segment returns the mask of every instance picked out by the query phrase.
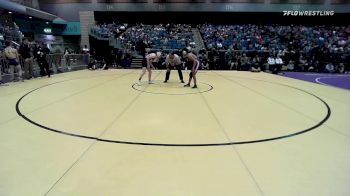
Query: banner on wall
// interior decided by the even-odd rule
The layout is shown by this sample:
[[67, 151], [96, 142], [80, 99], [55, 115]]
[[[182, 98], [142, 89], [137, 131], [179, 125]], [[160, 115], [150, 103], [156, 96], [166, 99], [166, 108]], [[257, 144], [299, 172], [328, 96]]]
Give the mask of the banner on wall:
[[67, 22], [59, 23], [53, 22], [55, 23], [48, 22], [48, 23], [41, 21], [34, 21], [36, 20], [30, 21], [22, 19], [16, 19], [16, 22], [22, 32], [25, 33], [43, 34], [52, 35], [81, 35], [80, 24], [80, 22]]
[[[80, 22], [67, 22], [63, 24], [67, 24], [66, 25], [63, 31], [62, 30], [62, 35], [81, 35]], [[62, 24], [64, 23], [59, 23]]]

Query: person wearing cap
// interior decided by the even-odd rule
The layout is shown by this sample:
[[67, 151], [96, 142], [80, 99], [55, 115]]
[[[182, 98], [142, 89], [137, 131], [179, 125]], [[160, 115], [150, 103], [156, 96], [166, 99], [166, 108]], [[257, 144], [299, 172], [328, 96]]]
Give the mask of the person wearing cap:
[[146, 72], [147, 70], [148, 72], [148, 82], [149, 84], [153, 84], [155, 83], [151, 80], [152, 72], [152, 68], [155, 69], [154, 65], [153, 64], [158, 62], [161, 57], [161, 52], [157, 52], [155, 53], [151, 53], [145, 56], [142, 63], [142, 71], [138, 81], [136, 84], [140, 85], [142, 84], [141, 82], [142, 78]]
[[184, 83], [183, 79], [182, 70], [182, 64], [181, 60], [179, 56], [173, 52], [170, 52], [167, 56], [165, 62], [167, 66], [166, 78], [165, 79], [164, 83], [166, 83], [169, 79], [171, 71], [171, 70], [174, 66], [178, 71], [179, 78], [182, 84], [183, 83]]
[[194, 85], [192, 88], [197, 88], [197, 83], [196, 74], [198, 70], [200, 64], [196, 55], [191, 52], [192, 51], [187, 48], [186, 47], [183, 51], [183, 53], [187, 58], [188, 60], [192, 65], [191, 71], [189, 75], [189, 79], [188, 83], [183, 87], [190, 87], [190, 85], [193, 77]]

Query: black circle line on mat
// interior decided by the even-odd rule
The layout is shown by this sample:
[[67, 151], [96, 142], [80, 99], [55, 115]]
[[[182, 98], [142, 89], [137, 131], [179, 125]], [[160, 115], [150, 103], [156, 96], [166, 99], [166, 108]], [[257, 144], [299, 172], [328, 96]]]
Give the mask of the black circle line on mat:
[[183, 95], [196, 94], [208, 92], [214, 89], [215, 88], [211, 85], [206, 83], [201, 82], [197, 82], [203, 84], [204, 84], [209, 86], [210, 88], [204, 91], [200, 91], [187, 93], [180, 93], [178, 94], [174, 93], [170, 93], [154, 92], [146, 91], [135, 88], [136, 87], [134, 86], [138, 84], [134, 84], [132, 86], [133, 89], [144, 93], [153, 94], [168, 95], [172, 95], [176, 96], [179, 95]]
[[[253, 80], [265, 82], [275, 84], [292, 88], [303, 92], [312, 96], [316, 98], [320, 101], [325, 105], [327, 109], [327, 113], [325, 117], [319, 122], [315, 125], [306, 129], [289, 134], [281, 136], [261, 139], [255, 140], [224, 142], [226, 143], [206, 143], [200, 144], [202, 143], [192, 144], [181, 144], [159, 143], [137, 142], [128, 141], [124, 141], [105, 139], [89, 136], [71, 133], [70, 132], [54, 129], [38, 123], [30, 119], [23, 114], [21, 112], [19, 108], [20, 103], [26, 96], [35, 91], [48, 86], [67, 81], [74, 80], [72, 79], [68, 80], [53, 83], [34, 89], [29, 92], [25, 94], [17, 101], [16, 106], [16, 110], [17, 114], [30, 123], [44, 129], [61, 134], [81, 138], [95, 140], [103, 142], [122, 144], [137, 145], [150, 146], [185, 147], [194, 147], [223, 146], [244, 144], [248, 144], [264, 142], [272, 141], [277, 140], [284, 139], [303, 134], [319, 127], [326, 122], [329, 118], [331, 114], [331, 110], [328, 104], [323, 100], [319, 97], [311, 93], [301, 89], [291, 86], [284, 84], [267, 81], [262, 80], [252, 79]], [[250, 79], [249, 77], [244, 79]], [[243, 76], [239, 78], [244, 78]]]

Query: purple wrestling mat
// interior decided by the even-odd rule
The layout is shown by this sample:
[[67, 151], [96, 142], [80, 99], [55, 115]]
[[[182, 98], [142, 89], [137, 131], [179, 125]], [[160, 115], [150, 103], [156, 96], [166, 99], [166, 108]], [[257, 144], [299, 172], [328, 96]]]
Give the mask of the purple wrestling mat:
[[298, 72], [284, 72], [284, 76], [292, 78], [316, 83], [340, 88], [350, 90], [350, 74], [334, 74], [318, 73], [314, 73], [306, 72], [308, 73]]

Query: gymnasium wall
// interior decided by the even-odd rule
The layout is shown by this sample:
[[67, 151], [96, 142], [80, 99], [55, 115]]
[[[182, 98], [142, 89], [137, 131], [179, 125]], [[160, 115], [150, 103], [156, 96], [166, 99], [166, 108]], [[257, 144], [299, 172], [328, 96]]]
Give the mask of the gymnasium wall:
[[288, 25], [292, 24], [315, 25], [335, 25], [337, 24], [342, 25], [346, 24], [350, 25], [350, 20], [344, 20], [344, 18], [350, 18], [350, 14], [346, 13], [339, 13], [330, 17], [323, 17], [322, 20], [312, 17], [285, 17], [282, 13], [274, 12], [104, 12], [96, 11], [94, 14], [95, 20], [99, 23], [109, 23], [116, 21], [134, 24], [136, 23], [153, 24], [179, 23], [196, 24], [210, 23], [217, 24], [275, 24]]
[[335, 13], [350, 13], [350, 0], [39, 0], [40, 5], [40, 9], [56, 15], [68, 21], [79, 21], [79, 11], [83, 11], [122, 12], [198, 12], [268, 12], [281, 13], [285, 10], [303, 10], [318, 11], [320, 10], [335, 11]]

